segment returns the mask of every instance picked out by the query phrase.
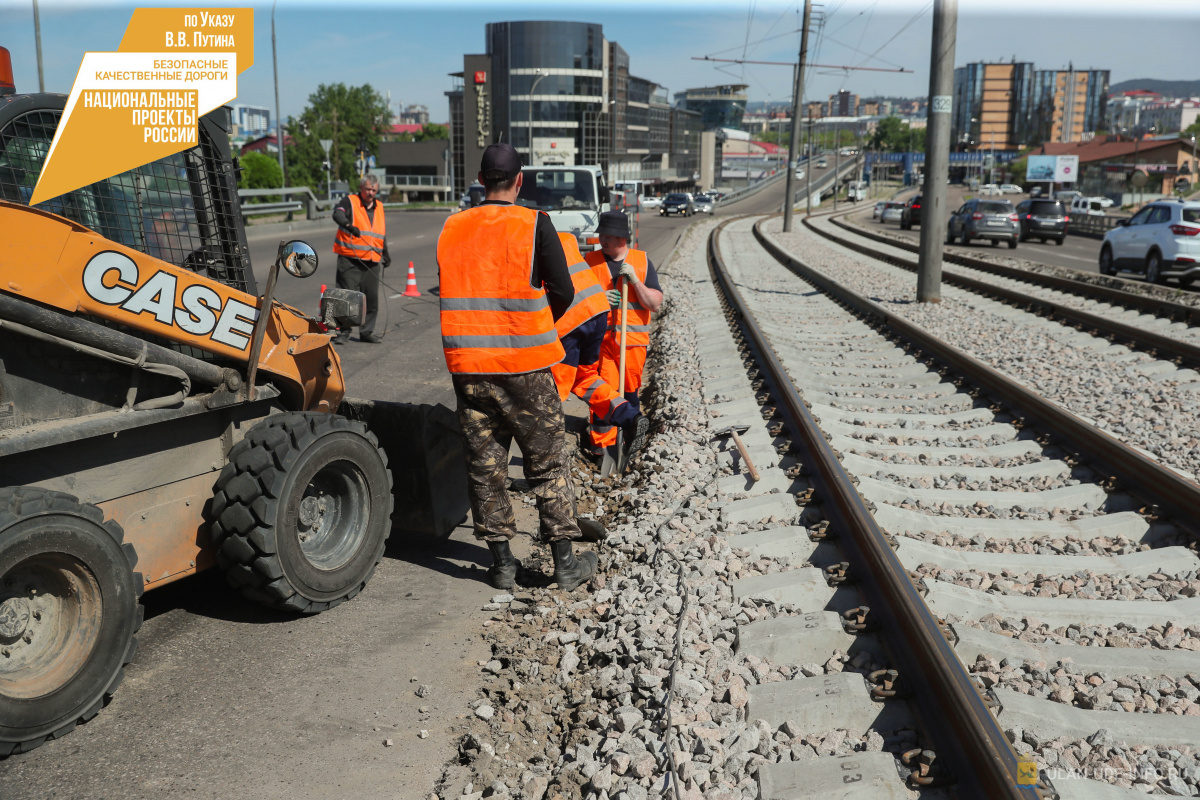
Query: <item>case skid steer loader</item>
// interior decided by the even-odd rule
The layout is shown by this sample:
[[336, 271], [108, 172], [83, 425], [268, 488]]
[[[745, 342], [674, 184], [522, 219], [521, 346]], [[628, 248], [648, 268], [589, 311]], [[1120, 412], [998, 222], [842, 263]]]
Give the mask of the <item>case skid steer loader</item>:
[[279, 268], [302, 278], [316, 270], [316, 255], [302, 242], [283, 244], [261, 295], [252, 271], [237, 193], [236, 166], [229, 149], [227, 108], [200, 119], [198, 146], [30, 208], [28, 204], [64, 107], [65, 95], [14, 93], [10, 76], [0, 75], [0, 502], [0, 756], [27, 751], [93, 717], [117, 687], [135, 651], [141, 594], [216, 564], [232, 586], [248, 599], [298, 613], [318, 613], [356, 596], [370, 579], [393, 527], [392, 465], [397, 477], [397, 519], [405, 515], [405, 528], [443, 537], [465, 516], [465, 479], [452, 414], [442, 407], [343, 402], [343, 374], [325, 327], [338, 319], [356, 324], [364, 306], [361, 293], [332, 290], [322, 300], [322, 321], [271, 300]]

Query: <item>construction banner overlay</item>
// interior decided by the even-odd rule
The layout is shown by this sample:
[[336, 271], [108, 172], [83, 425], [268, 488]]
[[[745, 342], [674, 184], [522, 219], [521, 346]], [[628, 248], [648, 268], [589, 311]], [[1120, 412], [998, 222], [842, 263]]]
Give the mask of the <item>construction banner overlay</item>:
[[85, 53], [30, 203], [34, 205], [197, 145], [198, 117], [237, 98], [237, 76], [253, 64], [253, 9], [136, 8], [117, 52], [89, 52]]

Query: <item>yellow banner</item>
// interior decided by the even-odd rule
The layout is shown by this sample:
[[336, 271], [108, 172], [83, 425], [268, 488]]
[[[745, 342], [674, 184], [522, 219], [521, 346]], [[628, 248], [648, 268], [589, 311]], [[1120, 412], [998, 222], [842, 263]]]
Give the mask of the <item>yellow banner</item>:
[[253, 9], [136, 9], [118, 52], [86, 52], [30, 202], [34, 205], [197, 145], [197, 118], [229, 102], [237, 97], [237, 75], [253, 63]]

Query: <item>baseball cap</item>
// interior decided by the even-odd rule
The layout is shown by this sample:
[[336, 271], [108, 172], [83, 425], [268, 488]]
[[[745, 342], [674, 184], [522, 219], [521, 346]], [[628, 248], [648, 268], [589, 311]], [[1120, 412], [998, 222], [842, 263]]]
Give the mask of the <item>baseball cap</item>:
[[[522, 166], [520, 155], [511, 144], [501, 142], [492, 144], [484, 150], [481, 161], [480, 172], [490, 180], [496, 179], [506, 181], [513, 178], [520, 173]], [[500, 178], [495, 173], [502, 173], [504, 177]]]

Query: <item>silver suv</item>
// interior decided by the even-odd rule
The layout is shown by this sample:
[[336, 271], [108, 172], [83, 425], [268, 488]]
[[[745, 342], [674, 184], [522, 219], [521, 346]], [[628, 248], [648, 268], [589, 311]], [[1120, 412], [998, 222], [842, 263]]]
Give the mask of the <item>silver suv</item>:
[[950, 216], [947, 232], [947, 244], [952, 244], [957, 237], [963, 246], [968, 246], [973, 239], [989, 239], [994, 247], [1002, 241], [1006, 241], [1011, 250], [1017, 247], [1019, 232], [1019, 219], [1013, 206], [1008, 200], [974, 199], [968, 201]]
[[1117, 220], [1116, 227], [1105, 234], [1099, 257], [1099, 269], [1102, 274], [1113, 275], [1122, 269], [1143, 273], [1147, 282], [1160, 283], [1169, 278], [1177, 278], [1184, 287], [1200, 276], [1200, 202], [1158, 201], [1144, 207], [1128, 220]]

